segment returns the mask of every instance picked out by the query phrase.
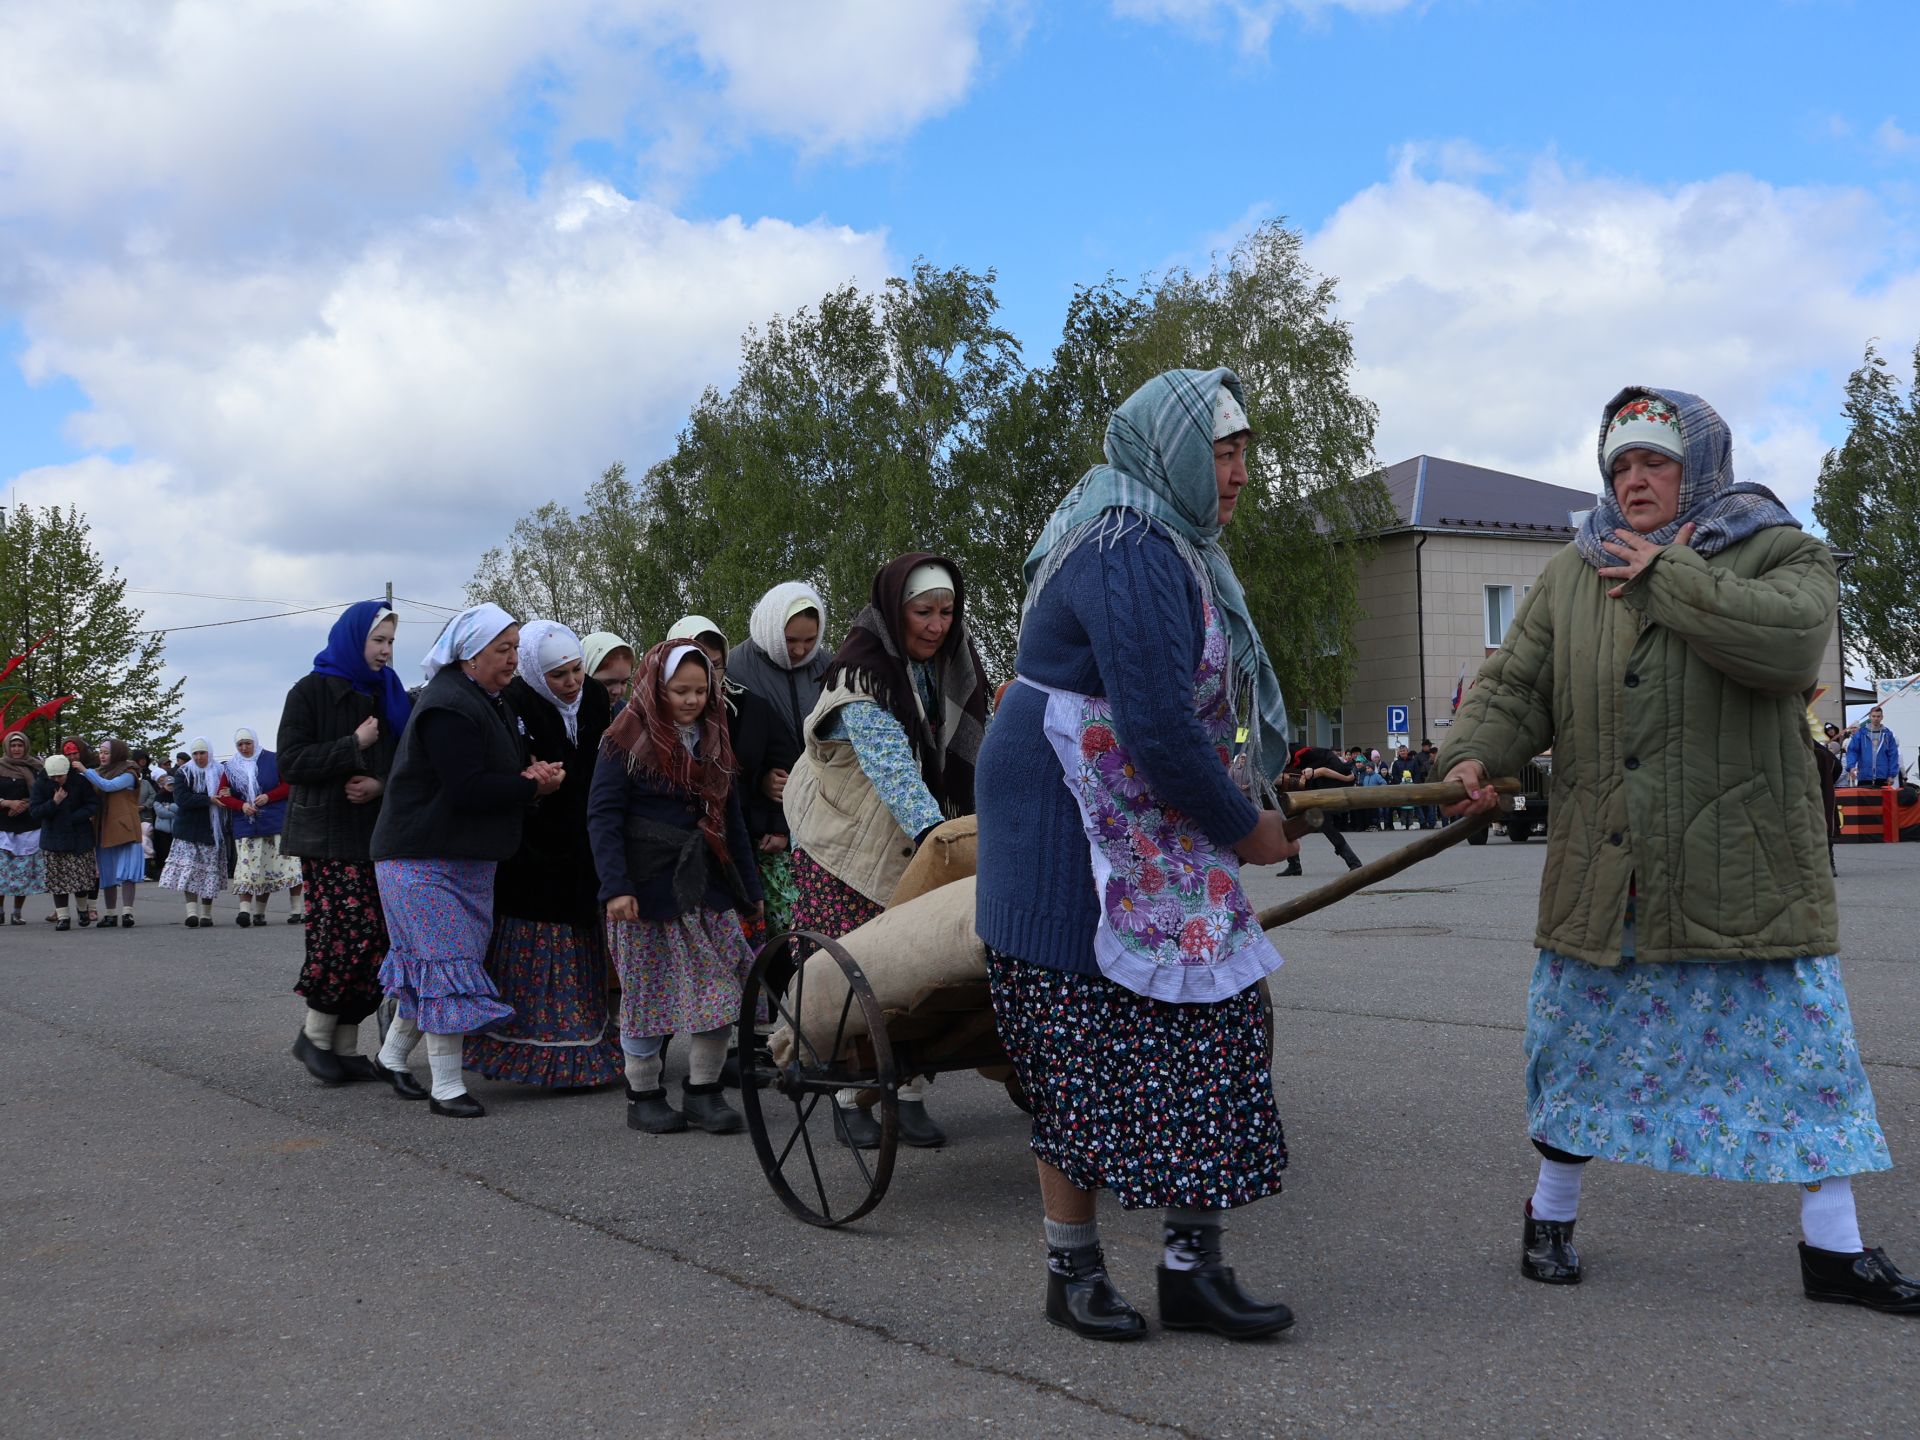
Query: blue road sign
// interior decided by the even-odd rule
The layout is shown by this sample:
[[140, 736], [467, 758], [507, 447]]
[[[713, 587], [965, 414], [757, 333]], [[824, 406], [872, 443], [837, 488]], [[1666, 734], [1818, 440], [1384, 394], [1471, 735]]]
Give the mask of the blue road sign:
[[1387, 707], [1387, 732], [1395, 735], [1409, 733], [1409, 707], [1402, 705], [1392, 705]]

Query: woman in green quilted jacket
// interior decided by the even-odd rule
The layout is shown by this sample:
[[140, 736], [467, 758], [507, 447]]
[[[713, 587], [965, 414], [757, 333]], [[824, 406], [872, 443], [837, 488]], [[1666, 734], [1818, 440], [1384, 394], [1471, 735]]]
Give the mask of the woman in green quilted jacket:
[[1487, 775], [1512, 773], [1534, 753], [1553, 748], [1552, 830], [1542, 886], [1526, 1034], [1530, 1135], [1541, 1156], [1539, 1181], [1524, 1213], [1522, 1273], [1545, 1284], [1577, 1284], [1582, 1272], [1573, 1237], [1583, 1167], [1594, 1155], [1673, 1172], [1798, 1186], [1802, 1206], [1801, 1280], [1808, 1297], [1920, 1316], [1920, 1285], [1860, 1239], [1850, 1177], [1891, 1167], [1837, 961], [1837, 917], [1817, 770], [1803, 713], [1837, 612], [1837, 577], [1832, 557], [1764, 487], [1733, 481], [1730, 430], [1707, 402], [1684, 392], [1631, 387], [1604, 408], [1598, 444], [1603, 490], [1572, 545], [1552, 559], [1462, 706], [1438, 767], [1470, 792], [1449, 814], [1482, 813], [1496, 803]]

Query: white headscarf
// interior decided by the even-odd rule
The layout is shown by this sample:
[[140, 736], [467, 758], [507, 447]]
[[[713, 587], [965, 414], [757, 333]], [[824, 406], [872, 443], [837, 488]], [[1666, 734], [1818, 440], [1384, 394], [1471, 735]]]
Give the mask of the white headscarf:
[[259, 752], [257, 736], [252, 730], [243, 728], [235, 733], [236, 746], [242, 739], [255, 741], [256, 749], [254, 757], [247, 757], [237, 752], [226, 759], [220, 767], [231, 781], [243, 800], [252, 801], [258, 797], [258, 771], [257, 760]]
[[749, 636], [772, 664], [785, 671], [798, 667], [788, 658], [784, 627], [797, 614], [808, 609], [816, 610], [820, 618], [820, 631], [813, 650], [796, 664], [801, 665], [810, 662], [826, 639], [826, 609], [817, 591], [805, 582], [794, 581], [777, 584], [767, 591], [756, 605], [750, 617]]
[[[203, 736], [193, 738], [186, 747], [190, 753], [188, 761], [180, 767], [180, 772], [186, 779], [191, 788], [210, 795], [217, 790], [220, 767], [212, 758], [212, 748], [209, 740]], [[203, 766], [193, 760], [191, 755], [203, 753], [209, 757], [209, 763]]]
[[590, 634], [582, 640], [584, 666], [589, 675], [595, 675], [606, 661], [607, 656], [617, 649], [626, 649], [637, 665], [637, 657], [632, 646], [616, 633], [603, 631]]
[[725, 633], [717, 623], [702, 615], [691, 615], [680, 618], [662, 639], [698, 641], [699, 636], [711, 634], [720, 638], [723, 657], [730, 649]]
[[548, 672], [576, 660], [584, 660], [582, 643], [570, 628], [556, 621], [530, 620], [521, 629], [518, 672], [527, 685], [551, 703], [561, 714], [570, 743], [578, 744], [578, 716], [585, 693], [584, 685], [571, 702], [563, 704], [554, 693], [547, 679]]
[[514, 617], [497, 605], [487, 602], [464, 610], [449, 621], [423, 662], [424, 677], [429, 682], [448, 664], [475, 658], [506, 629], [516, 624]]

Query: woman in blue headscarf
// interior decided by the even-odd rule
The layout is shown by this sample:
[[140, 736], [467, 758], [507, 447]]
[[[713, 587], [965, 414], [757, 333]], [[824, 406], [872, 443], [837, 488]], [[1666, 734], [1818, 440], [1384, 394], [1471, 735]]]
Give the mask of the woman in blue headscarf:
[[1274, 1333], [1293, 1323], [1287, 1306], [1247, 1296], [1221, 1258], [1222, 1214], [1279, 1190], [1287, 1154], [1270, 1078], [1270, 1024], [1256, 985], [1281, 963], [1240, 886], [1241, 863], [1270, 864], [1297, 853], [1276, 812], [1256, 805], [1287, 758], [1285, 702], [1220, 539], [1246, 483], [1250, 430], [1239, 380], [1230, 372], [1177, 370], [1148, 381], [1114, 412], [1106, 437], [1107, 464], [1095, 467], [1068, 492], [1031, 553], [1017, 673], [978, 756], [977, 930], [985, 944], [996, 1025], [1030, 1101], [1048, 1248], [1047, 1319], [1092, 1340], [1135, 1340], [1148, 1327], [1107, 1277], [1096, 1227], [1093, 1192], [1105, 1188], [1126, 1208], [1164, 1208], [1165, 1248], [1158, 1283], [1161, 1324], [1243, 1338]]
[[388, 936], [369, 848], [389, 772], [411, 708], [406, 690], [391, 666], [397, 617], [379, 600], [354, 603], [336, 620], [311, 672], [294, 685], [287, 697], [277, 732], [279, 768], [291, 789], [281, 842], [281, 853], [299, 858], [308, 906], [304, 964], [294, 989], [306, 999], [305, 1020], [292, 1052], [325, 1085], [379, 1078], [372, 1061], [358, 1052], [358, 1024], [376, 1011], [383, 995], [377, 974], [388, 949]]

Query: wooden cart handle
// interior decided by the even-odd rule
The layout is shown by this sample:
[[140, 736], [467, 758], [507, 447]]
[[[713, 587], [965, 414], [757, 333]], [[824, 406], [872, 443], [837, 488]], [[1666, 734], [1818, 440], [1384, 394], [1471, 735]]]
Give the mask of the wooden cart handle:
[[[1261, 911], [1256, 919], [1263, 930], [1276, 929], [1334, 903], [1363, 888], [1399, 873], [1421, 860], [1429, 858], [1488, 827], [1497, 812], [1488, 812], [1460, 818], [1438, 831], [1426, 834], [1401, 849], [1354, 869], [1309, 893]], [[1459, 786], [1404, 787], [1407, 789], [1458, 790]]]
[[[1392, 784], [1372, 787], [1350, 786], [1284, 792], [1278, 797], [1280, 810], [1289, 817], [1313, 810], [1334, 811], [1385, 809], [1413, 806], [1443, 806], [1457, 803], [1467, 799], [1466, 787], [1461, 783], [1444, 781], [1416, 784]], [[1524, 788], [1520, 779], [1508, 777], [1489, 781], [1487, 786], [1502, 795], [1519, 794]]]

